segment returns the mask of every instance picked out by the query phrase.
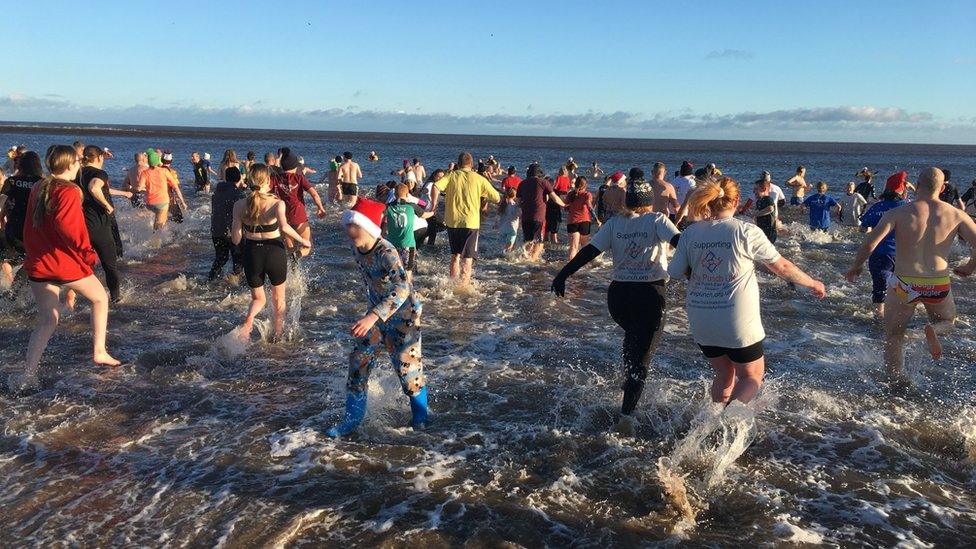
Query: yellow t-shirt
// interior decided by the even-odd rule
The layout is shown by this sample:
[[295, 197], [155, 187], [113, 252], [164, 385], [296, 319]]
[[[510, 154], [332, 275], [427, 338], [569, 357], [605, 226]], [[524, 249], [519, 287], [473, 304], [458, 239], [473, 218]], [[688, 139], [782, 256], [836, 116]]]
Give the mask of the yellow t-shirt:
[[445, 195], [445, 225], [449, 228], [458, 228], [479, 229], [481, 222], [481, 197], [487, 198], [491, 202], [496, 203], [500, 201], [500, 196], [487, 179], [471, 169], [459, 169], [450, 173], [435, 183], [436, 188]]

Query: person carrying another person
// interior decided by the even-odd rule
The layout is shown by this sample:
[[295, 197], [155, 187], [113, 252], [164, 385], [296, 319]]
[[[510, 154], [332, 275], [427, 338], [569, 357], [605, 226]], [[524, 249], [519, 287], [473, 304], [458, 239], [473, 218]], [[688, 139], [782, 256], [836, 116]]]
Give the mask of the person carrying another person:
[[755, 264], [760, 263], [780, 278], [809, 289], [818, 299], [826, 296], [823, 283], [812, 278], [779, 254], [766, 235], [757, 226], [733, 218], [739, 202], [739, 187], [733, 179], [724, 177], [715, 182], [704, 183], [691, 194], [688, 203], [689, 215], [698, 221], [687, 228], [682, 234], [667, 271], [673, 279], [687, 279], [686, 296], [686, 310], [693, 339], [716, 373], [710, 390], [713, 403], [728, 404], [736, 400], [746, 404], [755, 397], [762, 385], [765, 367], [763, 344], [766, 336], [761, 321], [759, 291]]
[[674, 247], [678, 243], [679, 230], [664, 214], [653, 211], [653, 188], [643, 178], [643, 171], [632, 167], [626, 192], [625, 210], [607, 221], [588, 244], [582, 248], [576, 256], [564, 266], [552, 282], [551, 290], [558, 296], [565, 297], [567, 279], [606, 250], [612, 252], [613, 274], [607, 293], [607, 300], [610, 316], [624, 331], [622, 354], [626, 370], [623, 386], [623, 396], [617, 430], [625, 436], [634, 436], [636, 422], [633, 415], [643, 391], [650, 361], [661, 337], [666, 320], [666, 287], [668, 279], [668, 246]]
[[464, 152], [459, 155], [458, 163], [459, 168], [449, 173], [434, 184], [432, 201], [436, 203], [441, 192], [445, 194], [445, 219], [451, 251], [450, 275], [452, 279], [459, 280], [462, 286], [470, 286], [474, 261], [478, 256], [478, 244], [481, 221], [481, 204], [483, 198], [492, 203], [500, 203], [500, 196], [488, 180], [473, 171], [473, 156], [468, 152]]
[[[976, 222], [959, 209], [937, 199], [944, 182], [942, 170], [932, 167], [922, 171], [918, 179], [915, 200], [889, 210], [884, 214], [877, 225], [865, 238], [846, 277], [853, 282], [863, 271], [863, 264], [890, 233], [894, 232], [896, 249], [894, 271], [890, 279], [885, 304], [885, 337], [884, 357], [887, 374], [895, 389], [905, 389], [912, 383], [904, 371], [904, 341], [908, 323], [912, 317], [918, 304], [923, 304], [929, 319], [924, 331], [930, 353], [935, 360], [942, 357], [942, 345], [938, 337], [951, 332], [956, 318], [956, 306], [951, 288], [949, 259], [951, 248], [957, 234], [968, 242], [976, 242]], [[971, 250], [969, 262], [951, 271], [960, 276], [969, 277], [976, 269], [976, 254]]]

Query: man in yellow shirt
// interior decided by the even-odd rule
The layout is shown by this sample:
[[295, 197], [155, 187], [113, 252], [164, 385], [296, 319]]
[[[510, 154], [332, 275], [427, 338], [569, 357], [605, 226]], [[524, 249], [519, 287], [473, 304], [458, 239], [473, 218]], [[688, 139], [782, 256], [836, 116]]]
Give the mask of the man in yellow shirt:
[[440, 192], [445, 194], [445, 218], [452, 256], [450, 271], [452, 279], [461, 278], [461, 285], [470, 285], [474, 259], [478, 256], [477, 248], [481, 221], [481, 201], [483, 197], [494, 204], [500, 202], [500, 196], [487, 179], [472, 170], [473, 158], [470, 153], [464, 152], [459, 157], [458, 168], [436, 182], [432, 191], [432, 204], [436, 207]]

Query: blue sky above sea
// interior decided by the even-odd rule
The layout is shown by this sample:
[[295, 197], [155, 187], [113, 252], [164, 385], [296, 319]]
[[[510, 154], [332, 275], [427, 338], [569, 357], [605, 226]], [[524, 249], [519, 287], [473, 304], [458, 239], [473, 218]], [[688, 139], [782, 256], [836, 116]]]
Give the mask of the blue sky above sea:
[[0, 82], [0, 120], [110, 124], [149, 124], [287, 129], [665, 138], [976, 143], [976, 32], [976, 2], [637, 2], [369, 2], [102, 2], [87, 4], [53, 1], [7, 10], [3, 32], [8, 58]]

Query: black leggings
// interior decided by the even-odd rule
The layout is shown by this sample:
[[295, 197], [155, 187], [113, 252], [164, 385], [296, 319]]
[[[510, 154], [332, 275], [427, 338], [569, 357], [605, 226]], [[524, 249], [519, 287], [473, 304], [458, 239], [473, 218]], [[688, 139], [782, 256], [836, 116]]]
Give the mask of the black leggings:
[[259, 288], [264, 286], [266, 276], [273, 287], [283, 284], [287, 277], [287, 253], [283, 241], [279, 238], [267, 240], [256, 240], [246, 239], [243, 248], [243, 258], [245, 277], [250, 288]]
[[643, 390], [653, 349], [660, 337], [666, 318], [665, 281], [641, 282], [626, 282], [612, 281], [608, 291], [608, 309], [613, 320], [625, 331], [622, 354], [626, 369], [626, 377], [623, 386], [624, 394], [621, 412], [629, 416], [635, 409]]
[[233, 271], [235, 275], [240, 273], [243, 269], [243, 254], [240, 246], [234, 245], [230, 238], [225, 236], [221, 237], [213, 236], [212, 239], [215, 251], [215, 258], [209, 276], [210, 281], [216, 279], [220, 274], [228, 259], [232, 259]]
[[115, 238], [111, 224], [105, 225], [93, 225], [88, 227], [90, 242], [98, 257], [105, 275], [105, 281], [110, 293], [110, 297], [114, 302], [120, 298], [120, 275], [117, 263], [119, 255], [116, 246]]

